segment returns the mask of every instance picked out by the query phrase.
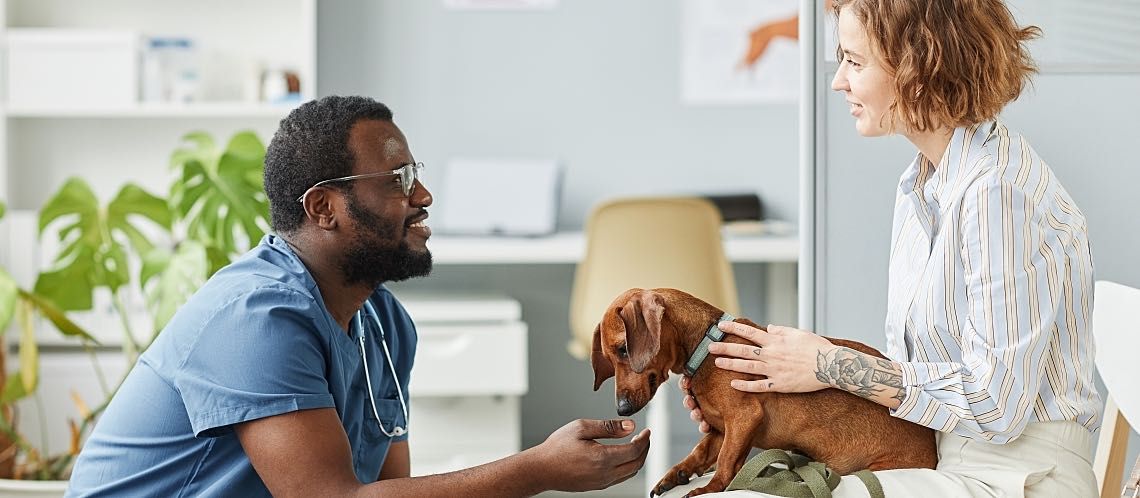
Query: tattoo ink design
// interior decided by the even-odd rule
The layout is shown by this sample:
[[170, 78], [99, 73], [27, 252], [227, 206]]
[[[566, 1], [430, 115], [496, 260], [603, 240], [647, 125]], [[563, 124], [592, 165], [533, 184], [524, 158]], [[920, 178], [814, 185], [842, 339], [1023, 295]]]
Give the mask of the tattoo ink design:
[[902, 401], [905, 396], [901, 375], [895, 373], [889, 361], [867, 355], [848, 348], [840, 347], [827, 354], [821, 352], [817, 356], [817, 368], [815, 372], [817, 379], [821, 382], [848, 391], [865, 398], [870, 398], [879, 393], [888, 394], [890, 398]]
[[758, 357], [760, 356], [761, 352], [761, 348], [756, 348], [753, 350], [753, 354]]

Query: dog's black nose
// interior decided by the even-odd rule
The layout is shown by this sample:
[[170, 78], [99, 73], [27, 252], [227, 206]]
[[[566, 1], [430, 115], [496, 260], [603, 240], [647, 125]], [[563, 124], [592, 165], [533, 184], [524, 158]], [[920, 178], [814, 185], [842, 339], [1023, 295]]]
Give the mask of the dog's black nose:
[[622, 416], [627, 416], [632, 415], [635, 411], [631, 402], [626, 398], [622, 398], [618, 400], [617, 409], [618, 414]]

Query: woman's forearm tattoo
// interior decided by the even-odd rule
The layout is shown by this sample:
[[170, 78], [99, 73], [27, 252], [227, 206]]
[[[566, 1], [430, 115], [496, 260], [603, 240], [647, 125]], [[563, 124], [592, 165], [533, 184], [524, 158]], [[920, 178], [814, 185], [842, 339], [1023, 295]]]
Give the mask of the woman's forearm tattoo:
[[838, 347], [826, 353], [820, 352], [817, 356], [817, 368], [815, 372], [817, 379], [821, 382], [855, 394], [865, 398], [871, 398], [878, 394], [901, 401], [905, 396], [901, 375], [891, 362], [844, 347]]

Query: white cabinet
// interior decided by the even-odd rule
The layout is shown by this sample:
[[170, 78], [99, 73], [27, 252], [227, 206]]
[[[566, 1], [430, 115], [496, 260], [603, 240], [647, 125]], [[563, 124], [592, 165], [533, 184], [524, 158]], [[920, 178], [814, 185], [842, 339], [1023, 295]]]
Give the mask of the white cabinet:
[[[71, 176], [84, 176], [104, 202], [127, 180], [162, 194], [169, 181], [168, 158], [186, 132], [204, 130], [223, 143], [237, 130], [252, 129], [267, 142], [280, 119], [298, 102], [314, 98], [316, 87], [316, 0], [160, 0], [0, 0], [0, 39], [3, 43], [0, 112], [0, 197], [13, 209], [37, 209]], [[276, 104], [265, 101], [259, 91], [263, 86], [262, 76], [279, 77], [288, 73], [300, 97]], [[162, 79], [162, 68], [181, 76], [172, 100], [146, 100], [148, 85]]]
[[412, 475], [427, 475], [457, 470], [489, 462], [519, 452], [521, 444], [520, 398], [528, 389], [527, 326], [521, 320], [521, 309], [517, 300], [501, 297], [400, 295], [400, 299], [417, 325], [419, 339], [415, 364], [410, 382], [411, 404], [410, 442]]

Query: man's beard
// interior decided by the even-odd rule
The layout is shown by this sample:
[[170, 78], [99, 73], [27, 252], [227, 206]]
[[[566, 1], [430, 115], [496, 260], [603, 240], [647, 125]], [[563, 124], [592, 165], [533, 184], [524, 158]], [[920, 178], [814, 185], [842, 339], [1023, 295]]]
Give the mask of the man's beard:
[[432, 257], [429, 251], [416, 252], [411, 249], [404, 237], [407, 229], [403, 223], [397, 226], [393, 226], [375, 215], [359, 207], [355, 198], [350, 198], [348, 208], [358, 230], [350, 242], [340, 266], [347, 285], [364, 283], [372, 287], [377, 287], [384, 282], [405, 280], [430, 274], [432, 267]]

